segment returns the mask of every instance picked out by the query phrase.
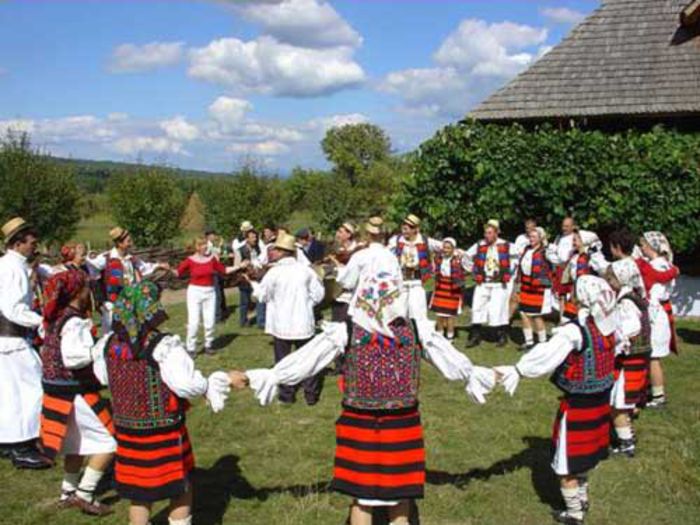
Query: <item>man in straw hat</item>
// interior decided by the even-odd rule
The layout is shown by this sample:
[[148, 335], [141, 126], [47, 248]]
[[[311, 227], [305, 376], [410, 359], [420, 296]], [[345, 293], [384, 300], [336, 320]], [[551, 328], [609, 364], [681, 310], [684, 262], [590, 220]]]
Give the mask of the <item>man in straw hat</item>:
[[610, 438], [610, 395], [614, 380], [614, 369], [616, 337], [615, 293], [604, 279], [588, 275], [580, 278], [576, 284], [576, 298], [579, 303], [578, 318], [559, 328], [549, 341], [539, 344], [521, 358], [516, 366], [495, 367], [499, 380], [510, 395], [514, 394], [522, 377], [535, 378], [550, 375], [553, 382], [563, 393], [554, 427], [552, 468], [560, 481], [560, 489], [566, 506], [566, 510], [554, 512], [556, 522], [572, 525], [582, 525], [588, 508], [588, 474], [599, 462], [607, 457]]
[[381, 218], [372, 218], [365, 227], [370, 246], [354, 254], [346, 267], [340, 269], [338, 279], [354, 295], [349, 309], [350, 331], [346, 323], [326, 323], [323, 332], [303, 348], [278, 363], [273, 369], [248, 371], [246, 375], [261, 404], [270, 404], [278, 388], [298, 383], [321, 371], [339, 356], [344, 355], [343, 369], [345, 378], [342, 413], [336, 424], [337, 443], [334, 474], [330, 488], [353, 498], [349, 523], [353, 525], [369, 525], [372, 521], [372, 509], [378, 507], [387, 508], [391, 524], [408, 525], [411, 502], [423, 496], [425, 477], [425, 451], [418, 398], [421, 359], [425, 357], [448, 379], [469, 385], [468, 391], [478, 402], [484, 402], [483, 393], [495, 385], [495, 373], [472, 366], [471, 362], [434, 329], [434, 323], [426, 318], [416, 320], [414, 324], [409, 317], [407, 291], [402, 285], [402, 272], [395, 255], [384, 246], [384, 235]]
[[[335, 243], [332, 253], [327, 257], [338, 267], [345, 267], [354, 253], [363, 246], [358, 243], [355, 239], [356, 231], [355, 225], [346, 220], [337, 230], [335, 236]], [[334, 322], [344, 322], [347, 318], [347, 313], [352, 294], [346, 290], [335, 298], [331, 306], [331, 320]]]
[[33, 227], [21, 218], [17, 217], [7, 222], [2, 228], [7, 253], [0, 260], [0, 444], [2, 455], [11, 458], [13, 465], [18, 468], [40, 469], [50, 466], [50, 461], [39, 453], [36, 446], [36, 441], [40, 434], [40, 413], [43, 393], [41, 383], [42, 372], [41, 361], [29, 342], [42, 323], [42, 317], [32, 310], [32, 291], [30, 283], [28, 260], [34, 256], [38, 241], [37, 234]]
[[[260, 282], [253, 281], [244, 274], [252, 286], [255, 299], [267, 305], [265, 332], [273, 337], [275, 362], [278, 362], [291, 353], [293, 348], [299, 348], [307, 343], [315, 334], [314, 306], [322, 301], [325, 291], [319, 278], [312, 268], [298, 261], [296, 257], [296, 244], [294, 236], [281, 232], [277, 237], [269, 258], [273, 265]], [[305, 400], [308, 405], [315, 405], [320, 397], [322, 386], [321, 376], [317, 375], [306, 379], [303, 383]], [[279, 398], [280, 402], [290, 404], [295, 402], [296, 387], [280, 387]]]
[[480, 344], [483, 326], [487, 325], [496, 329], [497, 333], [497, 346], [504, 346], [507, 342], [507, 329], [509, 322], [509, 298], [511, 289], [508, 285], [511, 281], [513, 270], [512, 261], [518, 257], [513, 245], [507, 241], [499, 237], [500, 229], [499, 221], [492, 219], [487, 222], [484, 227], [484, 239], [476, 243], [466, 252], [464, 259], [466, 271], [471, 271], [476, 285], [474, 292], [472, 304], [471, 332], [468, 347], [474, 347]]
[[442, 241], [430, 238], [422, 234], [420, 230], [421, 219], [410, 213], [401, 224], [401, 234], [393, 237], [389, 240], [389, 247], [398, 259], [402, 270], [403, 284], [407, 292], [409, 303], [410, 317], [416, 319], [427, 318], [427, 303], [424, 285], [433, 277], [432, 266], [432, 254], [439, 252], [442, 248]]
[[162, 263], [154, 264], [146, 262], [132, 255], [133, 241], [129, 231], [120, 227], [116, 227], [109, 231], [110, 238], [114, 246], [110, 251], [88, 259], [88, 263], [92, 269], [101, 274], [101, 278], [105, 301], [102, 307], [102, 330], [104, 334], [111, 329], [111, 321], [113, 305], [123, 288], [137, 283], [158, 269], [169, 269], [169, 265]]

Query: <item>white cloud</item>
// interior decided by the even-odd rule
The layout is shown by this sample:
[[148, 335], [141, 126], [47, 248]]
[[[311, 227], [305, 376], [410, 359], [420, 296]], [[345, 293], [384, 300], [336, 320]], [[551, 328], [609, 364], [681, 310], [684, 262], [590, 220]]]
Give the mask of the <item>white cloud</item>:
[[182, 116], [177, 116], [171, 119], [162, 121], [160, 124], [160, 128], [164, 131], [169, 138], [178, 141], [186, 142], [195, 140], [200, 137], [200, 132], [197, 126], [190, 123]]
[[181, 143], [165, 137], [134, 136], [132, 137], [124, 137], [117, 140], [110, 144], [110, 148], [119, 153], [126, 155], [135, 155], [143, 153], [174, 154], [185, 155], [189, 154], [183, 148]]
[[399, 110], [403, 113], [415, 116], [430, 117], [442, 116], [451, 118], [465, 115], [473, 104], [536, 61], [548, 48], [544, 46], [549, 32], [545, 29], [507, 22], [490, 24], [482, 20], [468, 19], [461, 22], [457, 29], [448, 36], [433, 55], [434, 67], [399, 70], [387, 74], [378, 85], [379, 90], [396, 96], [404, 102]]
[[362, 43], [362, 37], [338, 13], [329, 3], [323, 0], [284, 0], [272, 2], [262, 2], [255, 0], [250, 0], [242, 3], [238, 8], [243, 17], [252, 22], [260, 25], [265, 34], [275, 37], [278, 41], [302, 47], [318, 48], [344, 46], [359, 47]]
[[147, 71], [174, 65], [180, 62], [183, 56], [184, 46], [183, 42], [154, 42], [140, 46], [128, 43], [120, 45], [114, 49], [109, 67], [110, 71], [117, 73], [127, 73]]
[[14, 133], [33, 133], [36, 127], [35, 121], [30, 119], [9, 119], [5, 120], [0, 120], [0, 136], [3, 136], [9, 132]]
[[290, 149], [288, 145], [278, 141], [263, 141], [265, 142], [243, 143], [234, 143], [227, 146], [225, 151], [232, 153], [248, 155], [267, 156], [274, 156], [283, 154], [289, 152]]
[[581, 12], [564, 7], [548, 7], [540, 10], [540, 13], [552, 23], [556, 24], [569, 25], [578, 24], [586, 18], [586, 13]]
[[219, 125], [221, 131], [225, 133], [238, 129], [244, 121], [247, 113], [253, 109], [252, 105], [249, 101], [242, 99], [225, 96], [221, 96], [214, 101], [208, 108], [209, 114]]
[[313, 119], [308, 123], [307, 127], [314, 130], [324, 133], [331, 128], [340, 127], [347, 125], [364, 123], [369, 121], [369, 119], [366, 115], [358, 113], [352, 113], [350, 114], [339, 114], [326, 117], [321, 117]]
[[329, 94], [362, 83], [365, 78], [364, 70], [353, 59], [353, 49], [348, 47], [339, 47], [323, 49], [311, 49], [284, 44], [269, 36], [262, 36], [257, 39], [245, 42], [235, 38], [224, 38], [213, 41], [206, 47], [191, 50], [189, 56], [190, 62], [188, 73], [191, 77], [221, 85], [236, 90], [281, 96], [306, 97]]

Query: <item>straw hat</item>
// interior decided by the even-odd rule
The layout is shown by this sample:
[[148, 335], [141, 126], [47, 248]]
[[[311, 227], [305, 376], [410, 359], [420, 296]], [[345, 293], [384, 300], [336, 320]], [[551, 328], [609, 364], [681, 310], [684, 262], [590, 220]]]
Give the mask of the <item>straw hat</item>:
[[352, 224], [348, 222], [344, 222], [341, 226], [341, 228], [345, 229], [347, 231], [352, 235], [356, 234], [355, 233], [355, 228]]
[[500, 231], [500, 224], [498, 220], [494, 219], [490, 219], [484, 226], [484, 229], [491, 227], [498, 231]]
[[15, 236], [23, 231], [31, 228], [32, 226], [28, 223], [21, 217], [15, 217], [2, 226], [2, 232], [5, 242], [9, 242]]
[[284, 250], [290, 252], [296, 252], [296, 241], [295, 237], [286, 233], [280, 232], [275, 242], [274, 247], [278, 249]]
[[120, 227], [116, 227], [111, 229], [109, 233], [110, 237], [113, 242], [121, 242], [130, 234], [128, 230]]
[[251, 222], [246, 220], [242, 222], [240, 226], [240, 230], [242, 233], [246, 233], [252, 230], [254, 230], [254, 226]]
[[370, 234], [375, 235], [380, 235], [383, 231], [383, 219], [379, 217], [371, 217], [365, 226], [365, 231]]
[[421, 222], [420, 218], [413, 214], [409, 214], [404, 220], [403, 222], [409, 226], [416, 228], [420, 226]]

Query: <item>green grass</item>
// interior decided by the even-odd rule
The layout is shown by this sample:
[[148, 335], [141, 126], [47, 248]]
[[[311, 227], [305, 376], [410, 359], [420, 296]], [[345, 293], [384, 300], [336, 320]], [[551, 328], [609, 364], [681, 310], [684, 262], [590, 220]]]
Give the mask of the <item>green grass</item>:
[[[549, 467], [549, 437], [559, 394], [546, 380], [524, 381], [514, 399], [498, 391], [483, 408], [469, 402], [460, 384], [446, 382], [430, 365], [423, 366], [421, 410], [425, 427], [428, 476], [425, 499], [420, 505], [422, 525], [537, 525], [550, 523], [550, 506], [559, 504], [557, 485]], [[327, 378], [321, 403], [311, 409], [300, 402], [291, 407], [259, 407], [249, 391], [234, 394], [222, 414], [212, 415], [201, 400], [194, 403], [188, 422], [198, 463], [195, 478], [195, 524], [287, 524], [324, 525], [344, 523], [349, 498], [326, 491], [331, 478], [334, 447], [334, 421], [338, 414], [340, 397], [333, 378]], [[680, 525], [700, 523], [700, 405], [697, 394], [697, 378], [700, 371], [700, 323], [680, 322], [679, 331], [683, 339], [681, 357], [665, 360], [670, 406], [665, 412], [644, 412], [636, 424], [639, 437], [638, 457], [633, 460], [612, 459], [605, 462], [591, 475], [592, 507], [588, 523], [600, 525]], [[0, 465], [0, 524], [89, 524], [98, 522], [73, 511], [57, 511], [51, 506], [59, 491], [61, 468], [40, 472], [15, 471], [5, 460]], [[205, 373], [219, 369], [265, 367], [272, 363], [271, 341], [254, 329], [238, 329], [235, 313], [226, 325], [217, 327], [227, 346], [216, 357], [200, 357], [196, 363]], [[487, 344], [468, 353], [476, 363], [488, 365], [515, 363], [519, 355], [513, 345], [502, 351]], [[170, 330], [184, 333], [184, 305], [170, 307]], [[98, 521], [102, 524], [126, 524], [127, 502], [118, 501], [114, 515]], [[461, 333], [456, 345], [463, 349], [466, 334]], [[154, 522], [167, 523], [163, 513]], [[114, 492], [105, 495], [114, 500]]]

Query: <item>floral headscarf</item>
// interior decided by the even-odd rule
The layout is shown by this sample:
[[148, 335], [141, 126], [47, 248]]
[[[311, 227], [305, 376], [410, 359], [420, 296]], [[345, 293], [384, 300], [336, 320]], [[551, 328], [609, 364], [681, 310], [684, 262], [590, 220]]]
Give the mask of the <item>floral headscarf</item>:
[[145, 280], [130, 286], [124, 287], [115, 303], [112, 318], [112, 329], [124, 342], [128, 342], [135, 353], [140, 352], [140, 344], [145, 335], [167, 320], [167, 315], [160, 301], [160, 291], [157, 285], [151, 281]]
[[643, 234], [644, 239], [652, 248], [655, 251], [659, 254], [667, 257], [671, 263], [673, 260], [673, 252], [670, 244], [667, 238], [663, 233], [656, 231], [650, 231]]
[[626, 257], [612, 263], [610, 267], [612, 272], [620, 284], [624, 291], [625, 288], [638, 292], [644, 295], [644, 287], [641, 275], [637, 265], [631, 257]]
[[607, 336], [614, 332], [616, 324], [615, 322], [614, 311], [616, 303], [616, 296], [610, 285], [603, 279], [595, 276], [585, 275], [579, 278], [576, 283], [576, 297], [581, 305], [579, 312], [579, 322], [583, 323], [589, 315], [593, 317], [596, 325], [603, 335]]
[[47, 281], [44, 289], [45, 303], [42, 314], [46, 324], [57, 319], [68, 306], [70, 302], [74, 299], [87, 284], [87, 274], [81, 270], [74, 269], [70, 269], [53, 275]]

